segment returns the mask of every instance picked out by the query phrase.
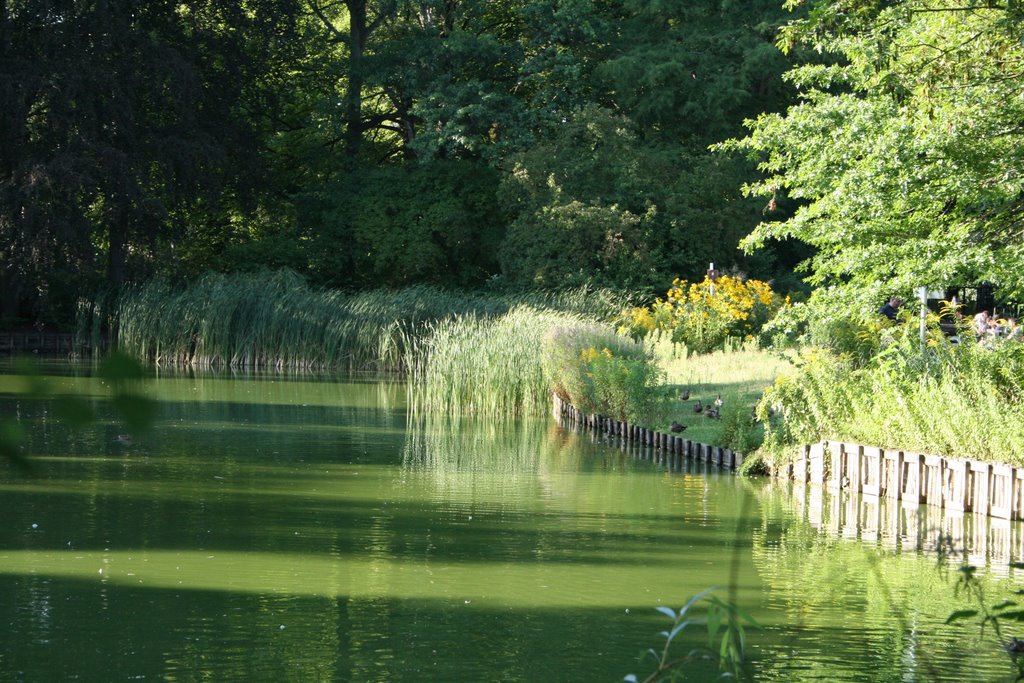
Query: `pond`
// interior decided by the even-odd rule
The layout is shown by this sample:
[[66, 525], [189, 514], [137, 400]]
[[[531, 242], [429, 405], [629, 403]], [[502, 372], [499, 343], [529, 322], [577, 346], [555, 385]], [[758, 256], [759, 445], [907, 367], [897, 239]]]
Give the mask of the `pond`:
[[[950, 613], [974, 603], [954, 596], [955, 568], [942, 573], [936, 563], [949, 541], [982, 568], [987, 605], [1005, 598], [1022, 583], [1010, 563], [1023, 558], [1021, 525], [829, 496], [689, 465], [669, 468], [655, 458], [564, 429], [548, 418], [505, 423], [408, 419], [403, 385], [358, 379], [189, 373], [159, 376], [148, 387], [160, 407], [156, 426], [127, 443], [102, 397], [104, 388], [79, 367], [52, 379], [58, 390], [92, 396], [102, 420], [74, 430], [53, 419], [49, 404], [23, 396], [23, 383], [9, 367], [0, 377], [0, 417], [15, 417], [25, 426], [36, 467], [28, 474], [0, 462], [0, 680], [428, 681], [620, 681], [626, 673], [649, 674], [654, 663], [637, 659], [668, 623], [655, 606], [680, 607], [688, 597], [714, 585], [752, 613], [764, 627], [747, 633], [756, 681], [1012, 681], [1010, 658], [980, 636], [975, 621], [944, 625]], [[683, 632], [686, 646], [706, 642], [702, 625]], [[714, 668], [697, 666], [687, 680], [713, 680]]]

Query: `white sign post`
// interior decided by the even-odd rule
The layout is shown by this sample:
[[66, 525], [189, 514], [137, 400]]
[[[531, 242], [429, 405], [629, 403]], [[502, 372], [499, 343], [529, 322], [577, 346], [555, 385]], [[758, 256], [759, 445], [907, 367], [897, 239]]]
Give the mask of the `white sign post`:
[[927, 311], [928, 287], [917, 287], [916, 292], [920, 300], [920, 337], [922, 352], [924, 356], [926, 345], [926, 323]]

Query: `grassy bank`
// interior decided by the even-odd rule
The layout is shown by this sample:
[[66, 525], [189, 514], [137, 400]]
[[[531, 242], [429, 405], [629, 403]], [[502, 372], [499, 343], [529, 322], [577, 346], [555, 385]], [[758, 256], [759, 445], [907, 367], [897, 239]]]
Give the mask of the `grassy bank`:
[[[754, 409], [763, 393], [790, 364], [782, 355], [752, 346], [700, 355], [688, 355], [682, 347], [671, 347], [655, 345], [660, 366], [664, 369], [666, 381], [664, 409], [657, 427], [665, 429], [673, 420], [685, 425], [687, 437], [700, 442], [725, 445], [747, 454], [761, 445], [764, 433], [762, 425], [754, 420]], [[698, 400], [702, 408], [714, 404], [719, 396], [722, 401], [718, 418], [710, 418], [695, 410]], [[680, 397], [688, 394], [687, 400]]]
[[777, 465], [792, 459], [794, 446], [828, 438], [953, 457], [972, 458], [1018, 465], [1024, 464], [1024, 344], [1014, 341], [983, 345], [967, 342], [954, 346], [936, 329], [931, 329], [925, 347], [921, 346], [915, 324], [880, 329], [865, 326], [856, 337], [857, 347], [808, 348], [795, 358], [795, 364], [768, 390], [760, 408], [765, 418], [773, 410], [765, 451]]

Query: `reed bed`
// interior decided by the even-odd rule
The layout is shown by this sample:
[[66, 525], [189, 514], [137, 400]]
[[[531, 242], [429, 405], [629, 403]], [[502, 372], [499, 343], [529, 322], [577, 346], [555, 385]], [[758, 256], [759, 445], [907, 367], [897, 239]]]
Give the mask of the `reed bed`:
[[435, 323], [417, 345], [409, 348], [406, 365], [410, 368], [410, 406], [414, 412], [443, 413], [455, 416], [470, 415], [506, 418], [522, 415], [539, 415], [550, 409], [550, 388], [542, 369], [543, 339], [551, 328], [595, 324], [593, 320], [577, 314], [546, 310], [520, 305], [500, 317], [486, 318], [474, 314], [455, 316]]
[[503, 316], [519, 305], [553, 313], [574, 312], [602, 318], [613, 316], [629, 303], [629, 296], [605, 290], [579, 289], [563, 292], [534, 292], [519, 294], [460, 293], [424, 286], [353, 293], [309, 287], [300, 276], [288, 271], [252, 274], [209, 274], [187, 286], [176, 286], [160, 278], [122, 292], [114, 316], [113, 330], [120, 349], [136, 357], [162, 365], [294, 368], [395, 371], [405, 371], [411, 350], [423, 348], [422, 339], [436, 330], [439, 321], [455, 316], [474, 317], [482, 321]]

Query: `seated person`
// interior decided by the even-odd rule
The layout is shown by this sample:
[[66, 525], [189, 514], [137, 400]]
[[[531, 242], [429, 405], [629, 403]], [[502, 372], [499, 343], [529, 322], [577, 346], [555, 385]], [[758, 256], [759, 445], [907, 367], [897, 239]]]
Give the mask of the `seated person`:
[[879, 314], [884, 316], [894, 322], [897, 318], [898, 310], [903, 304], [903, 300], [898, 297], [892, 296], [879, 310]]

